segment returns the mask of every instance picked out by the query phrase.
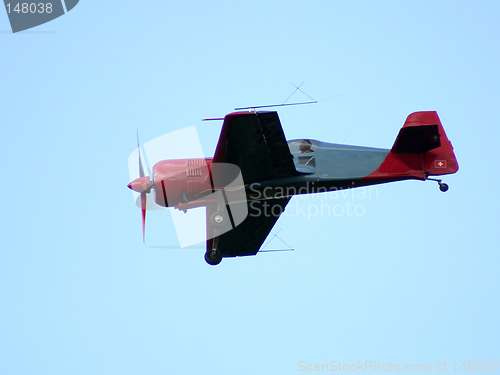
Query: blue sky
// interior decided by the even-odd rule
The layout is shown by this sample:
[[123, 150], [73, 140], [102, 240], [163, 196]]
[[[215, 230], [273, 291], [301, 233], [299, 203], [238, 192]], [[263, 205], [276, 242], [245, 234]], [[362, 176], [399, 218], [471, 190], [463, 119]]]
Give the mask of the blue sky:
[[[3, 213], [0, 224], [0, 374], [301, 374], [299, 363], [371, 361], [402, 364], [448, 362], [448, 373], [452, 362], [500, 360], [497, 193], [499, 70], [498, 1], [369, 1], [182, 2], [99, 2], [82, 1], [70, 13], [37, 28], [12, 35], [5, 12], [0, 12], [1, 73], [2, 177]], [[148, 214], [146, 246], [142, 242], [140, 211], [132, 203], [126, 159], [135, 146], [137, 128], [144, 141], [189, 125], [196, 125], [206, 155], [214, 153], [221, 123], [202, 123], [201, 118], [223, 116], [235, 107], [283, 102], [297, 84], [305, 81], [303, 89], [321, 103], [279, 110], [286, 137], [390, 148], [408, 113], [436, 109], [454, 147], [461, 171], [445, 178], [451, 189], [444, 195], [433, 182], [408, 181], [379, 186], [371, 195], [358, 190], [347, 196], [294, 198], [290, 205], [362, 205], [362, 216], [319, 217], [287, 216], [279, 219], [275, 229], [296, 251], [225, 260], [216, 268], [205, 264], [201, 247], [179, 250], [160, 247], [177, 243], [172, 221], [166, 212]]]

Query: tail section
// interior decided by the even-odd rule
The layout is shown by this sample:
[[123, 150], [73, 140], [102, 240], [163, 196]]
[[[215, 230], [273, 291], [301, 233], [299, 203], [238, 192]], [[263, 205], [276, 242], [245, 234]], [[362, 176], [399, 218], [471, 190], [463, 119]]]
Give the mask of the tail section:
[[439, 175], [452, 174], [457, 172], [459, 167], [451, 143], [447, 137], [436, 111], [427, 111], [425, 112], [416, 112], [409, 115], [400, 131], [392, 148], [384, 161], [377, 170], [372, 173], [368, 178], [415, 178], [425, 180], [428, 176], [435, 175]]
[[423, 168], [427, 175], [437, 175], [452, 174], [458, 172], [458, 163], [453, 152], [453, 148], [435, 111], [430, 111], [426, 112], [417, 112], [409, 115], [403, 127], [400, 131], [391, 152], [395, 153], [406, 154], [410, 153], [417, 154], [423, 154]]

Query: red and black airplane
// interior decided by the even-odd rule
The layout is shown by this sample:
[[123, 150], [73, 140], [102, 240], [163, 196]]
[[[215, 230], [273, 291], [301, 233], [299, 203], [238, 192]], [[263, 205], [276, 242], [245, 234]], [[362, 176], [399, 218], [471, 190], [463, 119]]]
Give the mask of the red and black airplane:
[[196, 207], [206, 207], [206, 217], [207, 227], [205, 260], [212, 265], [219, 264], [224, 257], [248, 256], [257, 253], [287, 204], [293, 195], [332, 191], [410, 179], [437, 181], [442, 192], [448, 191], [448, 185], [429, 176], [452, 174], [458, 171], [458, 164], [450, 144], [436, 111], [415, 112], [408, 116], [391, 149], [381, 149], [328, 143], [309, 139], [286, 140], [277, 112], [233, 112], [225, 116], [219, 140], [213, 158], [164, 160], [154, 164], [151, 177], [145, 176], [139, 154], [139, 177], [127, 186], [140, 194], [144, 234], [146, 207], [146, 194], [152, 194], [157, 204], [164, 207], [174, 207], [183, 211]]

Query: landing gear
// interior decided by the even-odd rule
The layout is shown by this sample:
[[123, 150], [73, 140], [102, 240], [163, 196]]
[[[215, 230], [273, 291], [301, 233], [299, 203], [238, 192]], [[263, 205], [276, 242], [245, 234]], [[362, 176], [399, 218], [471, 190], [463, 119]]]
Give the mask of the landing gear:
[[445, 183], [443, 183], [441, 179], [436, 179], [428, 178], [426, 179], [438, 182], [440, 191], [445, 192], [449, 190], [449, 186]]
[[208, 264], [213, 265], [217, 265], [222, 262], [222, 257], [220, 253], [218, 251], [214, 250], [210, 250], [205, 253], [205, 260]]

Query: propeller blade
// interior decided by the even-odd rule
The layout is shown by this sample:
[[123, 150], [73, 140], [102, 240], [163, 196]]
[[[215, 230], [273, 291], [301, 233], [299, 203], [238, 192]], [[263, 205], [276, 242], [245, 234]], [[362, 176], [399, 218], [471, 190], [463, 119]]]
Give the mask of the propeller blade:
[[140, 149], [139, 139], [138, 130], [137, 132], [137, 145], [138, 149], [139, 163], [139, 175], [140, 177], [144, 177], [145, 176], [142, 163]]
[[145, 229], [146, 211], [146, 207], [147, 199], [146, 194], [147, 193], [143, 192], [141, 194], [141, 201], [142, 219], [142, 224], [143, 238], [143, 242], [145, 242]]
[[[147, 198], [146, 194], [143, 190], [140, 194], [141, 194], [141, 201], [142, 221], [143, 243], [145, 242], [145, 224], [146, 216]], [[139, 140], [138, 129], [137, 131], [137, 141], [139, 169], [139, 174], [140, 178], [144, 177], [145, 175], [142, 163]]]

